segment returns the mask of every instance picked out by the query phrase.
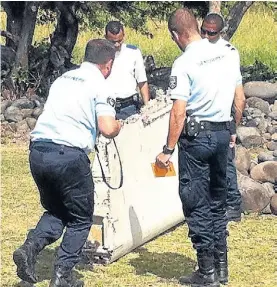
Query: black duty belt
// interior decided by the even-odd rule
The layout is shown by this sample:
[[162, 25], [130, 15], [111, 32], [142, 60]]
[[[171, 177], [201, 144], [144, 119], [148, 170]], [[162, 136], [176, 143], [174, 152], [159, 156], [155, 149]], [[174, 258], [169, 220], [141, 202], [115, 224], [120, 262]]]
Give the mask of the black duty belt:
[[44, 152], [52, 152], [57, 150], [62, 154], [64, 151], [69, 150], [74, 150], [79, 151], [86, 154], [84, 150], [82, 148], [76, 147], [68, 146], [61, 144], [54, 143], [53, 141], [49, 140], [45, 141], [30, 141], [29, 149], [31, 150], [32, 148], [39, 149], [37, 150], [43, 149]]
[[200, 124], [200, 130], [208, 130], [212, 131], [229, 130], [230, 128], [230, 122], [213, 122], [205, 121], [201, 121]]
[[125, 108], [132, 105], [138, 106], [139, 104], [139, 94], [137, 93], [127, 98], [116, 98], [116, 110], [122, 110], [120, 109]]

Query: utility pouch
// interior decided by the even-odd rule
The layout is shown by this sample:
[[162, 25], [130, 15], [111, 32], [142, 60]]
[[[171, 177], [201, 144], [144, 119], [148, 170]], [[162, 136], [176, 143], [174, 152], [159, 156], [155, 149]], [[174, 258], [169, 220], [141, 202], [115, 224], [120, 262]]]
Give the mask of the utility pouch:
[[190, 137], [195, 137], [199, 134], [200, 130], [200, 123], [196, 121], [197, 120], [193, 117], [187, 117], [186, 121], [185, 122], [185, 134]]

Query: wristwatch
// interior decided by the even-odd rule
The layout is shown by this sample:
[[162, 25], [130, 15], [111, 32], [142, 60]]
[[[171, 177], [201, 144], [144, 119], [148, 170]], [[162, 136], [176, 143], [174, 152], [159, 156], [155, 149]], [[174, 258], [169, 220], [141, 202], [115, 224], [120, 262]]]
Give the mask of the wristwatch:
[[168, 155], [172, 155], [175, 149], [176, 148], [172, 149], [169, 149], [165, 144], [163, 147], [163, 153]]

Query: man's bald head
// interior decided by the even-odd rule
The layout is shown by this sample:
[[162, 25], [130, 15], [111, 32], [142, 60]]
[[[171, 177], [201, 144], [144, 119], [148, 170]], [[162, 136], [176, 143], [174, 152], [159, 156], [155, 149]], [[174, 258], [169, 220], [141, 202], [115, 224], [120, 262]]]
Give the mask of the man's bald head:
[[224, 27], [224, 22], [223, 18], [220, 14], [216, 13], [210, 13], [204, 18], [204, 22], [211, 24], [215, 24], [217, 28], [217, 31], [222, 31], [222, 30]]
[[190, 34], [198, 34], [198, 25], [195, 17], [191, 11], [185, 8], [181, 8], [176, 10], [176, 11], [172, 13], [168, 21], [168, 28], [170, 32], [176, 31], [174, 32], [176, 32], [180, 35], [185, 33], [189, 35]]

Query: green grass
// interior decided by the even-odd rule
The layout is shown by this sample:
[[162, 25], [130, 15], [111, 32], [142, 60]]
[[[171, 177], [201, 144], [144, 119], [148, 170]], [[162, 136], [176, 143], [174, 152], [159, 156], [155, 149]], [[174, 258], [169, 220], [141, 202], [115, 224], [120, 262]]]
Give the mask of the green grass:
[[231, 41], [239, 50], [243, 66], [244, 65], [248, 65], [254, 63], [256, 59], [269, 66], [277, 70], [277, 22], [274, 22], [273, 12], [263, 6], [257, 6], [258, 3], [255, 3], [252, 8], [247, 12], [243, 18], [238, 30], [236, 32], [232, 38]]
[[[238, 49], [241, 54], [241, 65], [249, 65], [258, 60], [276, 70], [277, 68], [277, 24], [274, 20], [273, 12], [261, 2], [257, 1], [246, 13], [231, 41]], [[126, 42], [139, 46], [144, 55], [151, 54], [154, 56], [157, 66], [171, 66], [173, 62], [180, 53], [179, 49], [172, 41], [168, 32], [166, 22], [158, 22], [148, 21], [147, 24], [150, 32], [154, 35], [153, 39], [148, 38], [140, 33], [128, 28], [126, 30]], [[97, 31], [87, 30], [89, 31], [79, 32], [77, 42], [74, 48], [73, 55], [73, 60], [76, 64], [81, 63], [83, 58], [85, 45], [89, 39], [103, 37], [104, 30], [100, 35]], [[49, 25], [37, 25], [35, 31], [34, 41], [39, 42], [43, 39], [47, 39], [54, 28], [53, 24]], [[5, 13], [1, 13], [1, 29], [4, 29], [6, 20]]]
[[[130, 253], [111, 265], [105, 266], [96, 266], [93, 272], [80, 268], [76, 270], [77, 277], [84, 278], [86, 286], [105, 287], [138, 287], [155, 286], [153, 287], [180, 286], [177, 282], [178, 277], [187, 274], [193, 270], [195, 263], [195, 253], [187, 236], [188, 231], [186, 223], [148, 243], [135, 251]], [[1, 287], [15, 287], [24, 286], [19, 284], [20, 280], [16, 276], [16, 269], [12, 259], [12, 252], [25, 241], [26, 232], [36, 224], [42, 212], [37, 191], [29, 171], [28, 162], [28, 150], [27, 145], [8, 144], [1, 147], [2, 159], [1, 171], [2, 177], [1, 185], [2, 197], [2, 208], [1, 265]], [[276, 217], [270, 216], [258, 216], [254, 214], [244, 217], [241, 223], [230, 223], [229, 228], [230, 233], [229, 242], [230, 282], [228, 286], [235, 287], [276, 287], [276, 266], [277, 262], [276, 243], [277, 234], [276, 223]], [[39, 280], [38, 287], [48, 286], [54, 258], [55, 246], [51, 246], [43, 251], [38, 260], [37, 269]]]

